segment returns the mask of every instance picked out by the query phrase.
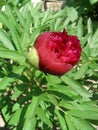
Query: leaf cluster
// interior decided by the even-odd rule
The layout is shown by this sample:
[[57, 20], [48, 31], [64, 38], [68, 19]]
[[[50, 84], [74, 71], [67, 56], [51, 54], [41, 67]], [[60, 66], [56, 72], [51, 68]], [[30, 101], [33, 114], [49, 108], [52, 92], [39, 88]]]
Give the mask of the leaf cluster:
[[[10, 0], [4, 1], [2, 0], [2, 5], [0, 2], [0, 7], [4, 6], [4, 10], [0, 10], [0, 22], [2, 26], [0, 26], [0, 109], [3, 116], [6, 122], [6, 125], [9, 130], [58, 130], [95, 130], [94, 125], [98, 125], [98, 80], [97, 82], [98, 76], [98, 29], [95, 30], [91, 19], [89, 18], [84, 29], [84, 26], [82, 18], [79, 15], [76, 9], [72, 7], [66, 7], [58, 12], [53, 12], [49, 9], [43, 12], [42, 12], [40, 3], [35, 8], [30, 1], [21, 0]], [[65, 27], [69, 34], [78, 36], [81, 42], [82, 48], [82, 55], [79, 64], [74, 67], [70, 72], [60, 77], [42, 73], [38, 70], [29, 65], [26, 59], [26, 56], [30, 47], [33, 45], [36, 38], [39, 34], [45, 31], [62, 31]]]

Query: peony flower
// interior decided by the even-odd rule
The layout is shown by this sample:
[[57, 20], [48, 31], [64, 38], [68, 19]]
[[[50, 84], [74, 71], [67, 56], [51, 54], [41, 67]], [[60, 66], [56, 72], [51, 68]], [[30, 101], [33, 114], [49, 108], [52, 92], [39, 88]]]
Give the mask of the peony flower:
[[81, 48], [80, 42], [77, 37], [78, 36], [72, 36], [68, 35], [64, 28], [64, 31], [62, 32], [45, 32], [39, 35], [35, 41], [35, 43], [31, 50], [28, 54], [28, 59], [31, 64], [38, 68], [42, 71], [46, 73], [52, 74], [55, 75], [61, 75], [71, 70], [73, 66], [74, 66], [79, 62], [81, 54], [82, 49]]

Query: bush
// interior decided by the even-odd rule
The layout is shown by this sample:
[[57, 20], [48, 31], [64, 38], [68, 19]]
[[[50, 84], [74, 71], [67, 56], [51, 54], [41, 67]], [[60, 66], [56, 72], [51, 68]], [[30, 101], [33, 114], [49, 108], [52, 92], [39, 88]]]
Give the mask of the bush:
[[[59, 11], [54, 13], [49, 9], [44, 12], [41, 12], [41, 4], [39, 4], [34, 8], [29, 0], [21, 0], [23, 1], [15, 0], [10, 0], [6, 1], [6, 2], [2, 0], [0, 3], [0, 8], [4, 5], [5, 9], [2, 11], [0, 11], [0, 24], [1, 22], [0, 31], [0, 109], [3, 116], [6, 122], [6, 125], [9, 130], [58, 130], [95, 130], [94, 125], [98, 125], [98, 102], [97, 104], [98, 96], [98, 57], [98, 29], [95, 30], [94, 26], [90, 17], [87, 20], [87, 22], [84, 27], [83, 19], [74, 7], [66, 7]], [[71, 71], [66, 74], [62, 76], [56, 76], [45, 74], [28, 64], [27, 59], [27, 54], [29, 49], [33, 44], [37, 36], [41, 33], [48, 30], [53, 31], [62, 31], [65, 27], [69, 34], [78, 36], [81, 42], [82, 48], [82, 52], [81, 61]]]

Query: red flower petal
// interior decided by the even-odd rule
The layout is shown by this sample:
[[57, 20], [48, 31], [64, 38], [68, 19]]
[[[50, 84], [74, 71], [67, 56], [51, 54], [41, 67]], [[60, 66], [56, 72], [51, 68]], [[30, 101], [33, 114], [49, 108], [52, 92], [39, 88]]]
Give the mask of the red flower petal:
[[72, 68], [80, 59], [82, 49], [81, 48], [80, 42], [76, 36], [72, 36], [68, 35], [66, 31], [64, 29], [63, 32], [47, 32], [43, 33], [37, 37], [36, 41], [35, 42], [34, 46], [36, 49], [38, 53], [39, 57], [39, 69], [47, 73], [53, 74], [56, 75], [60, 75], [65, 73], [72, 69]]

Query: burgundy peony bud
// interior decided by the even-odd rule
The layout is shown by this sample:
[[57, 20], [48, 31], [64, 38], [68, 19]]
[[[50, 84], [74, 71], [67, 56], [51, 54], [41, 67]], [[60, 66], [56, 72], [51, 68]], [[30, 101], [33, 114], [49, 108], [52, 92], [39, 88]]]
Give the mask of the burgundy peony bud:
[[64, 28], [64, 31], [62, 32], [45, 32], [39, 35], [36, 40], [34, 45], [30, 52], [28, 54], [28, 59], [31, 64], [38, 68], [42, 71], [46, 73], [49, 73], [55, 75], [61, 75], [67, 72], [72, 69], [72, 67], [76, 64], [77, 64], [80, 59], [82, 49], [81, 48], [80, 42], [76, 36], [72, 36], [68, 35]]

